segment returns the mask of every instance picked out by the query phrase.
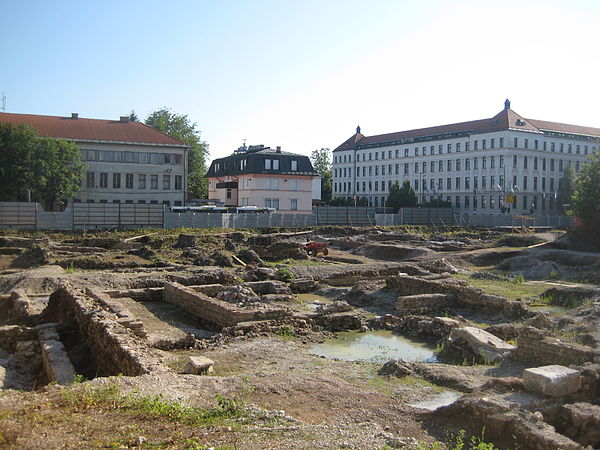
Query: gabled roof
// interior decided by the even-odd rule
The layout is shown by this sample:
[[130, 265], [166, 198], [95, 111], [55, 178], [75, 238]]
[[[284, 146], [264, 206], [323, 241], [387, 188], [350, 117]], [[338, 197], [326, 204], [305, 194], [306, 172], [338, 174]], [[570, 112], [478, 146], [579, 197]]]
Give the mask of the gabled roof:
[[392, 145], [396, 143], [406, 143], [418, 138], [434, 138], [443, 139], [452, 134], [468, 134], [512, 129], [539, 133], [554, 132], [596, 137], [600, 137], [600, 128], [589, 127], [557, 123], [524, 118], [508, 107], [491, 118], [425, 128], [371, 136], [367, 136], [357, 133], [340, 145], [334, 151], [350, 150], [376, 144], [388, 143]]
[[[259, 151], [244, 152], [236, 153], [227, 157], [213, 160], [210, 167], [205, 176], [206, 178], [237, 175], [250, 174], [286, 175], [307, 176], [318, 176], [308, 156], [267, 148]], [[279, 160], [279, 169], [265, 169], [265, 159]], [[292, 172], [291, 163], [293, 159], [297, 162], [297, 169]], [[245, 160], [245, 162], [242, 169], [242, 160]]]
[[184, 143], [140, 122], [65, 117], [25, 114], [0, 113], [0, 122], [4, 122], [16, 124], [28, 124], [37, 130], [40, 135], [45, 137], [60, 138], [76, 141], [115, 142], [126, 143], [132, 143], [186, 147]]

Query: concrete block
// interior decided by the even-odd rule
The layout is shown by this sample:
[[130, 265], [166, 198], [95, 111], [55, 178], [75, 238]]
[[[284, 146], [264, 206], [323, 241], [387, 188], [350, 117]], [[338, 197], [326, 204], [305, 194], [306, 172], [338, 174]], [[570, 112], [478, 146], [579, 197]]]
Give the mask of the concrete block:
[[581, 388], [581, 375], [579, 371], [564, 366], [556, 365], [549, 365], [535, 368], [531, 368], [523, 370], [523, 381], [525, 389], [529, 391], [555, 397], [566, 395], [576, 392]]
[[453, 328], [450, 337], [450, 342], [464, 340], [474, 353], [478, 354], [483, 358], [489, 361], [497, 361], [514, 351], [516, 347], [504, 341], [484, 330], [473, 327], [463, 327], [461, 328]]
[[199, 356], [193, 356], [188, 358], [189, 359], [184, 369], [184, 373], [195, 374], [208, 374], [213, 372], [213, 368], [214, 362], [210, 359], [205, 357]]

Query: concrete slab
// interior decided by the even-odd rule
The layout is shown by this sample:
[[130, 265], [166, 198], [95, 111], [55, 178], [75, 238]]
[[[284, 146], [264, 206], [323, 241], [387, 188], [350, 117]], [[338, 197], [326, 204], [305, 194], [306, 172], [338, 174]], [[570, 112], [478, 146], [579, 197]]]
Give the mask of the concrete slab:
[[500, 339], [494, 335], [484, 330], [474, 327], [464, 327], [460, 328], [453, 328], [449, 338], [451, 342], [465, 340], [474, 353], [478, 354], [483, 358], [492, 362], [498, 361], [512, 352], [516, 349], [516, 347]]
[[213, 372], [214, 361], [208, 358], [200, 356], [191, 356], [188, 361], [184, 369], [184, 373], [195, 374], [208, 374]]
[[531, 368], [523, 370], [523, 381], [525, 389], [529, 391], [543, 394], [549, 396], [555, 397], [567, 395], [578, 391], [581, 387], [581, 375], [579, 371], [564, 366], [556, 365], [549, 365], [535, 368]]

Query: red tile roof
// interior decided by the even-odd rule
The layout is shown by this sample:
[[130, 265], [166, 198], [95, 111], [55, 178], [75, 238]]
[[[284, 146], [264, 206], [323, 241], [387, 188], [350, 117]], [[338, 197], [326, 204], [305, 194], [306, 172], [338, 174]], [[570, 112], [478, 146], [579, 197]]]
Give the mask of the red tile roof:
[[186, 146], [182, 142], [139, 122], [80, 118], [24, 114], [0, 113], [0, 122], [5, 122], [17, 124], [28, 124], [35, 128], [41, 136], [66, 139], [77, 141], [98, 141], [147, 144], [177, 146]]
[[523, 130], [535, 132], [551, 131], [556, 132], [600, 137], [600, 129], [596, 128], [565, 124], [530, 119], [526, 119], [510, 109], [505, 109], [492, 118], [424, 128], [371, 136], [367, 137], [358, 133], [348, 139], [333, 151], [340, 151], [353, 149], [359, 146], [413, 138], [441, 135], [460, 132], [471, 133], [510, 129]]

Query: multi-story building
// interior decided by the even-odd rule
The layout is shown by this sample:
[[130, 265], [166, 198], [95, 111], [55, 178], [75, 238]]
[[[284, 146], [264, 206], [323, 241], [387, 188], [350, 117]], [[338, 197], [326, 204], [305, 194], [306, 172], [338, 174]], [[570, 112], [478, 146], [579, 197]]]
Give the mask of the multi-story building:
[[293, 153], [282, 152], [280, 147], [273, 149], [260, 145], [247, 147], [242, 145], [233, 155], [213, 161], [206, 175], [209, 181], [209, 198], [220, 202], [227, 206], [253, 206], [274, 208], [280, 212], [301, 213], [308, 213], [312, 211], [312, 199], [320, 199], [320, 179], [307, 156]]
[[139, 203], [162, 204], [174, 206], [183, 205], [186, 197], [187, 145], [139, 122], [130, 121], [126, 115], [118, 120], [104, 120], [81, 118], [75, 113], [68, 117], [20, 114], [0, 113], [0, 122], [31, 125], [42, 137], [62, 138], [76, 143], [81, 150], [81, 159], [87, 167], [82, 180], [81, 188], [72, 201], [94, 203]]
[[529, 212], [548, 214], [561, 210], [557, 200], [559, 180], [568, 165], [579, 171], [589, 156], [600, 148], [600, 129], [524, 118], [510, 108], [510, 102], [506, 100], [504, 109], [492, 118], [373, 136], [362, 135], [359, 126], [356, 133], [333, 151], [333, 197], [367, 198], [370, 205], [383, 206], [393, 183], [408, 180], [417, 194], [420, 204], [436, 199], [447, 201], [459, 211], [474, 211], [482, 213], [498, 213], [502, 211]]

